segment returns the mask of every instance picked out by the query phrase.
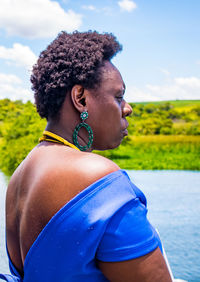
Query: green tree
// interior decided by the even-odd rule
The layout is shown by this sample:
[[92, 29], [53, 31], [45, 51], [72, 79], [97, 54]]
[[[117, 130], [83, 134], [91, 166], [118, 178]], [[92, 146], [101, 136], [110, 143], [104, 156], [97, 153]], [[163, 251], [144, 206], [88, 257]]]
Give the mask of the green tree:
[[46, 123], [45, 121], [41, 119], [37, 113], [35, 108], [31, 102], [26, 102], [28, 103], [24, 104], [21, 110], [21, 105], [13, 111], [13, 118], [7, 118], [1, 127], [1, 131], [3, 136], [3, 140], [0, 149], [0, 156], [1, 154], [0, 162], [0, 166], [3, 171], [7, 174], [11, 174], [22, 161], [26, 156], [31, 149], [38, 143], [38, 139], [41, 135]]

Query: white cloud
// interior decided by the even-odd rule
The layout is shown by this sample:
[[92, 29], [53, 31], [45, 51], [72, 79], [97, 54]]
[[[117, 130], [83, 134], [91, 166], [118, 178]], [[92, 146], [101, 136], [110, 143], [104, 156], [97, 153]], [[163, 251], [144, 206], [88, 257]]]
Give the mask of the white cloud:
[[9, 83], [16, 84], [21, 84], [22, 82], [20, 78], [15, 75], [11, 74], [8, 74], [0, 73], [0, 82], [1, 86], [4, 82], [4, 84], [11, 84]]
[[136, 3], [130, 0], [121, 0], [123, 1], [119, 1], [118, 4], [120, 6], [121, 10], [125, 11], [130, 12], [135, 9], [137, 8], [137, 7]]
[[196, 89], [200, 89], [200, 78], [194, 77], [185, 78], [179, 77], [181, 78], [175, 78], [175, 82], [176, 84], [181, 86], [186, 87], [193, 89], [198, 88]]
[[15, 75], [9, 74], [0, 73], [0, 99], [7, 98], [11, 99], [12, 100], [18, 100], [20, 99], [24, 101], [24, 102], [28, 100], [33, 100], [33, 95], [31, 91], [22, 87], [22, 82], [20, 78]]
[[170, 74], [170, 72], [169, 71], [165, 69], [159, 68], [162, 73], [167, 76], [171, 75]]
[[61, 7], [59, 3], [55, 1], [45, 0], [1, 0], [0, 17], [0, 28], [5, 29], [8, 35], [15, 35], [24, 37], [29, 38], [37, 38], [54, 37], [62, 30], [70, 32], [80, 27], [82, 22], [82, 16], [76, 13], [71, 10], [66, 11]]
[[19, 43], [14, 43], [12, 48], [7, 48], [3, 46], [0, 46], [0, 59], [3, 59], [9, 62], [11, 62], [18, 66], [20, 66], [24, 67], [30, 71], [34, 63], [36, 63], [37, 58], [36, 56], [31, 50], [28, 46], [25, 46]]
[[200, 78], [196, 77], [178, 77], [180, 78], [175, 78], [169, 82], [165, 84], [161, 85], [157, 85], [147, 84], [144, 88], [140, 88], [134, 87], [133, 86], [127, 87], [127, 92], [125, 97], [128, 102], [152, 101], [173, 100], [199, 100], [200, 98]]
[[155, 95], [143, 89], [132, 86], [127, 86], [127, 89], [125, 95], [125, 100], [128, 102], [134, 102], [151, 101], [157, 101], [158, 99]]
[[92, 5], [85, 5], [81, 7], [83, 8], [83, 9], [92, 11], [96, 10], [96, 7]]
[[98, 8], [92, 5], [84, 5], [83, 4], [82, 9], [90, 11], [99, 13], [103, 13], [105, 15], [109, 16], [113, 15], [113, 11], [111, 7], [107, 6], [101, 7], [103, 8]]

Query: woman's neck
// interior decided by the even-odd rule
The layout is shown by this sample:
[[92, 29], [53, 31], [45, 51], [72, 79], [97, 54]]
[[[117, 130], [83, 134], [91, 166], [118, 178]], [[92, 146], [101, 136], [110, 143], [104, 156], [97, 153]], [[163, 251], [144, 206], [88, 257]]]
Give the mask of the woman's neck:
[[[68, 125], [62, 126], [61, 122], [55, 121], [49, 120], [45, 129], [47, 131], [49, 131], [63, 138], [69, 142], [73, 144], [73, 132], [75, 128], [78, 123], [74, 125]], [[88, 140], [88, 135], [87, 131], [83, 129], [84, 130], [80, 130], [80, 133], [78, 137], [78, 141], [80, 145], [84, 146], [87, 144]], [[91, 152], [92, 150], [92, 148], [91, 148], [87, 150], [87, 152]]]

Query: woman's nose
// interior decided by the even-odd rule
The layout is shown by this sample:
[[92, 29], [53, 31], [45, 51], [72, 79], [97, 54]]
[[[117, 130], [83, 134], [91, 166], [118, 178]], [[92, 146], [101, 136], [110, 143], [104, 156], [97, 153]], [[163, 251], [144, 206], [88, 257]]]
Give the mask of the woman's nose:
[[123, 108], [123, 117], [130, 116], [132, 113], [132, 108], [125, 100], [125, 104]]

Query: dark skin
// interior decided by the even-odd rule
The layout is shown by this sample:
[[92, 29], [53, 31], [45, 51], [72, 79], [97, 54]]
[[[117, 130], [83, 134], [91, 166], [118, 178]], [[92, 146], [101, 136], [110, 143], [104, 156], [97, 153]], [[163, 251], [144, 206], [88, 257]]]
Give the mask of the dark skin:
[[[66, 203], [84, 189], [97, 180], [108, 174], [120, 169], [116, 164], [109, 160], [98, 155], [88, 152], [81, 152], [66, 146], [49, 142], [43, 141], [31, 151], [27, 157], [16, 170], [12, 177], [8, 187], [6, 202], [6, 222], [7, 242], [8, 252], [13, 263], [23, 276], [23, 267], [26, 256], [33, 243], [42, 230], [56, 212], [60, 210]], [[46, 129], [64, 138], [72, 143], [72, 134], [75, 127], [80, 121], [80, 113], [87, 109], [90, 117], [85, 121], [93, 128], [94, 140], [91, 150], [96, 149], [103, 150], [118, 147], [127, 132], [127, 125], [126, 117], [131, 114], [132, 110], [129, 104], [125, 102], [123, 96], [125, 88], [124, 83], [119, 72], [110, 62], [106, 62], [102, 70], [102, 81], [99, 87], [95, 89], [85, 89], [80, 85], [75, 85], [67, 95], [61, 109], [59, 118], [49, 119]], [[109, 281], [133, 281], [137, 282], [142, 281], [166, 282], [171, 281], [164, 259], [159, 249], [157, 249], [152, 252], [142, 257], [128, 261], [118, 262], [107, 262], [97, 261], [98, 266]], [[84, 130], [80, 132], [79, 143], [83, 145], [87, 144], [87, 134]]]

